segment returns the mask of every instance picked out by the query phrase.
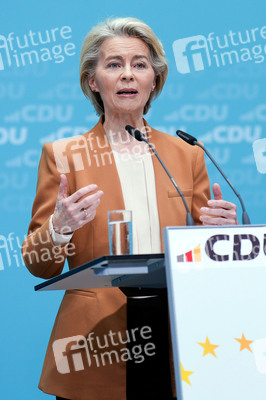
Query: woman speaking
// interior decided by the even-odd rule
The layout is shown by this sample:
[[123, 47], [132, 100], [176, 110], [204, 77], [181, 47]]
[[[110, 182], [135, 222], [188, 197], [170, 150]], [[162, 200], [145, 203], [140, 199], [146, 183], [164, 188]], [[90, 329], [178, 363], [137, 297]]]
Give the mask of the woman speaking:
[[[80, 61], [80, 81], [83, 92], [91, 101], [100, 117], [99, 123], [88, 132], [82, 135], [44, 145], [39, 165], [36, 197], [34, 201], [29, 233], [23, 244], [23, 257], [28, 270], [36, 276], [47, 279], [60, 274], [67, 258], [70, 270], [109, 252], [108, 240], [107, 211], [112, 210], [133, 210], [133, 254], [150, 253], [159, 253], [163, 251], [162, 230], [165, 226], [185, 225], [186, 213], [181, 199], [156, 158], [151, 153], [146, 143], [138, 141], [127, 133], [125, 126], [130, 125], [141, 131], [155, 147], [183, 193], [196, 224], [220, 225], [225, 224], [236, 224], [236, 208], [234, 204], [224, 201], [218, 183], [213, 186], [214, 200], [210, 200], [209, 182], [202, 151], [196, 147], [189, 146], [180, 140], [151, 128], [143, 118], [149, 109], [152, 100], [156, 98], [164, 86], [168, 69], [162, 45], [149, 26], [135, 18], [117, 18], [100, 24], [92, 29], [84, 40]], [[62, 301], [49, 342], [39, 386], [46, 393], [54, 395], [59, 399], [88, 400], [116, 400], [155, 399], [166, 400], [175, 398], [175, 390], [171, 373], [172, 367], [168, 323], [166, 290], [125, 290], [111, 289], [67, 290]], [[104, 358], [102, 353], [110, 355]]]

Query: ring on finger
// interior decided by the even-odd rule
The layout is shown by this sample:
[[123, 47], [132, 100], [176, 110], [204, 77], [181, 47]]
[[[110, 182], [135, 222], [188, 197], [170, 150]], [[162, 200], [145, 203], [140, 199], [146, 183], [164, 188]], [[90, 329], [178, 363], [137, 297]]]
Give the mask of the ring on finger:
[[88, 213], [86, 210], [87, 209], [82, 208], [81, 212], [82, 210], [87, 218], [89, 214]]

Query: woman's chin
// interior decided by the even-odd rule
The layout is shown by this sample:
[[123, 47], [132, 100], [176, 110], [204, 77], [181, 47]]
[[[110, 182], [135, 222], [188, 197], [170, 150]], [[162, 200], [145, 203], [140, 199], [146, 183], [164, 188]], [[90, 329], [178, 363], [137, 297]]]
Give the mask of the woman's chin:
[[140, 107], [140, 106], [131, 105], [127, 104], [128, 105], [123, 105], [116, 108], [111, 111], [111, 115], [115, 115], [119, 114], [120, 115], [125, 115], [129, 114], [137, 116], [142, 115], [143, 115], [144, 106]]

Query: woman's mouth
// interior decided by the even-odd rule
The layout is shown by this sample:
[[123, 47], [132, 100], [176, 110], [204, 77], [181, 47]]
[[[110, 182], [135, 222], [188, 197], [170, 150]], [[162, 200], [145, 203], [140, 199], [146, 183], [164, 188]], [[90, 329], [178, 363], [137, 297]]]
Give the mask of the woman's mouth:
[[131, 88], [122, 88], [124, 89], [120, 89], [117, 93], [118, 96], [121, 97], [135, 97], [138, 93], [139, 92], [135, 89]]

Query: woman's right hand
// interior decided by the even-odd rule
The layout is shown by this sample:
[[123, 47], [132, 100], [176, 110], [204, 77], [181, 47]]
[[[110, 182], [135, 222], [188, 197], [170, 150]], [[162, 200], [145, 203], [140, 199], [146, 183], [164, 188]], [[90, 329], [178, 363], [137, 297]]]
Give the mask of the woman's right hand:
[[104, 193], [99, 190], [95, 193], [87, 196], [80, 201], [78, 201], [81, 197], [97, 190], [97, 185], [93, 184], [83, 187], [68, 197], [67, 196], [67, 178], [63, 173], [60, 177], [60, 182], [59, 189], [52, 221], [55, 232], [62, 234], [72, 233], [94, 219], [96, 214], [96, 209], [100, 203], [100, 199]]

